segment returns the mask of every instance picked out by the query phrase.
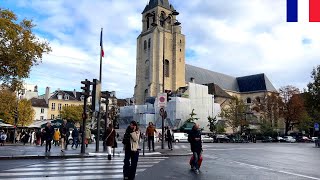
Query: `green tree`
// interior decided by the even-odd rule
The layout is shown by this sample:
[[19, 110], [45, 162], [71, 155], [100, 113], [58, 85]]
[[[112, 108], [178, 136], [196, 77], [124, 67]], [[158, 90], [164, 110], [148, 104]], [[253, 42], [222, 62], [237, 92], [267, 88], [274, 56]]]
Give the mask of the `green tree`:
[[267, 122], [261, 123], [260, 130], [261, 134], [264, 136], [273, 136], [277, 133], [274, 131], [274, 129], [271, 122], [265, 121]]
[[213, 117], [209, 116], [208, 116], [207, 120], [208, 118], [208, 123], [210, 123], [206, 126], [208, 126], [210, 131], [215, 133], [217, 129], [217, 126], [216, 125], [217, 121], [216, 117], [212, 118]]
[[31, 20], [24, 19], [20, 22], [18, 22], [18, 18], [12, 11], [3, 9], [0, 8], [0, 74], [0, 80], [3, 86], [7, 86], [14, 91], [20, 87], [21, 87], [21, 79], [29, 77], [31, 67], [37, 65], [41, 62], [43, 53], [47, 53], [51, 51], [48, 42], [39, 39], [34, 35], [32, 31], [35, 26]]
[[304, 93], [304, 99], [305, 105], [309, 115], [312, 119], [312, 122], [309, 123], [313, 123], [316, 122], [320, 123], [319, 118], [320, 120], [320, 65], [318, 65], [315, 69], [314, 67], [311, 73], [312, 82], [308, 83], [307, 87], [307, 92]]
[[228, 105], [224, 106], [221, 110], [221, 112], [220, 116], [226, 120], [227, 125], [231, 127], [234, 133], [236, 130], [240, 125], [241, 127], [241, 128], [246, 125], [245, 119], [246, 107], [243, 101], [238, 98], [239, 97], [233, 96], [234, 97], [230, 100], [229, 101]]
[[225, 133], [226, 131], [226, 125], [223, 121], [223, 123], [219, 123], [219, 121], [216, 126], [216, 133], [221, 134]]
[[82, 120], [83, 106], [81, 105], [77, 106], [69, 106], [63, 107], [61, 111], [60, 111], [62, 119], [66, 119], [70, 121], [75, 123], [80, 122], [82, 122]]
[[189, 114], [190, 116], [191, 117], [187, 119], [186, 122], [191, 123], [193, 123], [199, 119], [200, 118], [193, 117], [197, 115], [194, 111], [194, 108], [190, 114]]
[[22, 126], [26, 126], [31, 125], [35, 117], [35, 112], [32, 106], [31, 100], [23, 99], [19, 101], [18, 110], [18, 122], [17, 124]]
[[10, 124], [14, 124], [14, 111], [16, 110], [17, 106], [17, 99], [14, 93], [8, 90], [0, 90], [0, 119], [5, 120], [3, 121]]

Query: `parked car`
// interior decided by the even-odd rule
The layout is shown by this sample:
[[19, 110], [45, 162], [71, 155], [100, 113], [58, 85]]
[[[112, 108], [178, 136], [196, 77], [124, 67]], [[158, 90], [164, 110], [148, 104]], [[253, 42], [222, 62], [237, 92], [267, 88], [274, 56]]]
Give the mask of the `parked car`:
[[274, 139], [272, 137], [268, 136], [262, 138], [262, 142], [274, 142]]
[[296, 138], [296, 141], [299, 142], [307, 142], [307, 143], [311, 142], [311, 139], [305, 136], [300, 136]]
[[174, 141], [177, 142], [188, 142], [188, 134], [186, 133], [182, 133], [176, 132], [178, 133], [174, 133], [173, 137], [174, 135]]
[[217, 135], [216, 138], [216, 142], [221, 143], [225, 143], [223, 142], [229, 143], [230, 142], [230, 138], [229, 138], [225, 135]]
[[286, 141], [283, 137], [279, 136], [277, 138], [278, 143], [279, 142], [286, 142]]
[[201, 135], [201, 139], [203, 143], [213, 143], [213, 138], [207, 135]]
[[287, 142], [293, 143], [296, 142], [296, 139], [291, 136], [284, 136], [284, 140]]

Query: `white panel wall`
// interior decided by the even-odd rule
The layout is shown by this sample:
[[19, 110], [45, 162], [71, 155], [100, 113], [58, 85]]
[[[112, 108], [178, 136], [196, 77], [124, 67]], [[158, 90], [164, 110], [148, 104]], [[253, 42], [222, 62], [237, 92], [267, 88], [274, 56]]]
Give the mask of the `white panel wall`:
[[33, 107], [33, 108], [35, 111], [35, 119], [33, 120], [40, 120], [41, 115], [42, 117], [43, 115], [44, 119], [48, 119], [48, 116], [47, 118], [48, 114], [48, 108], [43, 108], [44, 109], [44, 113], [41, 113], [41, 109], [43, 109], [40, 107]]

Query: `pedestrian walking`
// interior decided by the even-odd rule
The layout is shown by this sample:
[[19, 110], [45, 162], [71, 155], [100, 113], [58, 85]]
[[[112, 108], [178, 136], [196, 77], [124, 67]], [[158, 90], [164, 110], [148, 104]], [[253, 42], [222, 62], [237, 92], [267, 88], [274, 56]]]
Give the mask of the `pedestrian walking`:
[[7, 137], [6, 133], [2, 130], [0, 132], [0, 145], [3, 146], [4, 146], [5, 142], [6, 142]]
[[192, 129], [188, 136], [188, 140], [191, 146], [191, 150], [193, 153], [193, 163], [191, 166], [197, 175], [198, 173], [199, 175], [199, 167], [200, 169], [199, 159], [201, 158], [202, 148], [201, 133], [199, 129], [199, 125], [197, 124], [195, 124]]
[[140, 132], [137, 123], [134, 121], [132, 121], [126, 130], [123, 140], [125, 154], [123, 170], [124, 178], [126, 180], [134, 180], [135, 178], [136, 171], [139, 155], [139, 150], [138, 152], [139, 146]]
[[36, 132], [36, 144], [37, 146], [41, 145], [41, 132], [42, 131], [38, 130]]
[[168, 142], [168, 149], [173, 150], [172, 142], [173, 140], [173, 134], [170, 128], [167, 126], [166, 129], [165, 137]]
[[85, 144], [87, 148], [88, 146], [88, 145], [91, 139], [92, 133], [91, 135], [91, 130], [88, 128], [86, 128], [85, 136], [86, 140], [85, 138]]
[[45, 129], [42, 129], [41, 132], [40, 136], [41, 140], [41, 145], [42, 147], [45, 140]]
[[71, 147], [73, 150], [74, 148], [73, 149], [74, 145], [76, 150], [78, 146], [79, 136], [79, 132], [77, 128], [75, 127], [72, 132], [73, 143]]
[[60, 132], [61, 140], [60, 138], [61, 146], [61, 152], [65, 152], [63, 151], [67, 149], [68, 142], [68, 138], [70, 133], [69, 134], [69, 129], [67, 125], [67, 120], [64, 120], [63, 123], [60, 128]]
[[23, 134], [21, 139], [23, 143], [24, 146], [27, 142], [28, 143], [30, 137], [29, 132], [24, 132], [24, 134]]
[[115, 129], [114, 129], [112, 124], [109, 124], [109, 126], [106, 131], [105, 138], [106, 136], [105, 143], [105, 144], [107, 148], [108, 160], [111, 160], [111, 155], [112, 147], [114, 147], [114, 145], [116, 134]]
[[33, 130], [31, 134], [31, 138], [30, 145], [32, 145], [36, 144], [36, 132]]
[[146, 133], [148, 141], [148, 147], [150, 152], [151, 150], [151, 144], [152, 146], [152, 150], [155, 151], [154, 146], [154, 134], [157, 132], [152, 122], [149, 122], [149, 125], [146, 130]]
[[44, 135], [46, 143], [45, 152], [50, 152], [51, 148], [51, 142], [53, 138], [54, 133], [54, 129], [51, 125], [51, 122], [47, 122], [47, 125], [44, 130]]
[[57, 146], [58, 145], [59, 147], [60, 133], [59, 129], [55, 129], [54, 136], [53, 135], [54, 145]]

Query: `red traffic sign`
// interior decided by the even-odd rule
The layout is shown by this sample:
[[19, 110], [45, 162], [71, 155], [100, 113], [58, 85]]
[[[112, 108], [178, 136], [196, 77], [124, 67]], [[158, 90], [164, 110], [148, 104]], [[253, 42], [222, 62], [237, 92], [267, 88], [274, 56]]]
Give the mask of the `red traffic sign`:
[[166, 107], [167, 105], [167, 94], [165, 93], [159, 93], [158, 96], [158, 107]]

